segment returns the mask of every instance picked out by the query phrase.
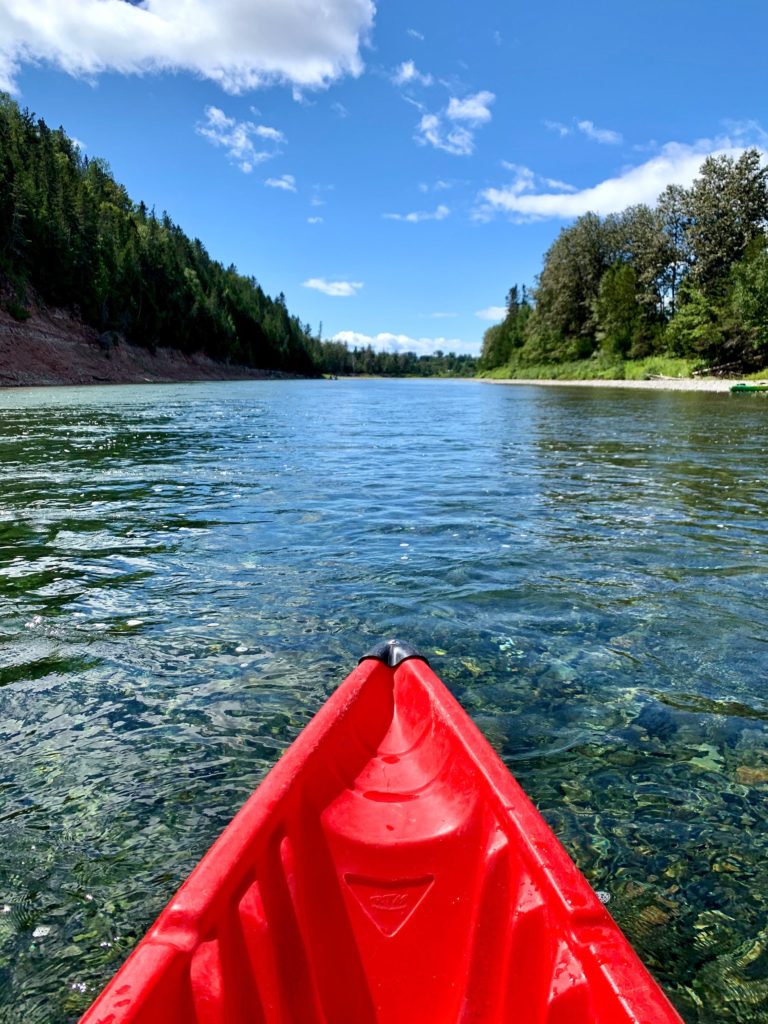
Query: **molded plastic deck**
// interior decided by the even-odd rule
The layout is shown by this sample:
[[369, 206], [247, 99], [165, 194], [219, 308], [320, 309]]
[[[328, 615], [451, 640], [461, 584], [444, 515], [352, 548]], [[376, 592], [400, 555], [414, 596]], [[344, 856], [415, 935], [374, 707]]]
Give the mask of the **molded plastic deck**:
[[339, 687], [226, 829], [80, 1024], [682, 1024], [680, 1019], [539, 814], [452, 696], [424, 662], [410, 658], [393, 668], [378, 661], [364, 661]]

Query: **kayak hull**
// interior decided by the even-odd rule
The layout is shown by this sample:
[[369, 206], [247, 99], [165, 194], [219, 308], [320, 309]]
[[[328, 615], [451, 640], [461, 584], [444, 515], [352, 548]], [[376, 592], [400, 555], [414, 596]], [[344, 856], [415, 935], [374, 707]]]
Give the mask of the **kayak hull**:
[[457, 703], [424, 661], [411, 657], [395, 666], [367, 659], [342, 683], [209, 851], [112, 982], [83, 1017], [81, 1024], [481, 1024], [681, 1024], [677, 1015], [539, 814]]

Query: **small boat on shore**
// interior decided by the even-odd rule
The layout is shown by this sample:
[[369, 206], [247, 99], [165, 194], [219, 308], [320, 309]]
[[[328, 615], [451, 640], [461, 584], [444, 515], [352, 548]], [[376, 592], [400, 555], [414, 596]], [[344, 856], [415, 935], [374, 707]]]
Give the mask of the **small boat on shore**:
[[449, 692], [413, 647], [392, 640], [375, 647], [338, 688], [226, 828], [80, 1024], [680, 1024], [679, 1017], [535, 808]]
[[740, 382], [731, 386], [730, 390], [732, 394], [749, 393], [761, 392], [768, 393], [768, 382], [764, 382]]

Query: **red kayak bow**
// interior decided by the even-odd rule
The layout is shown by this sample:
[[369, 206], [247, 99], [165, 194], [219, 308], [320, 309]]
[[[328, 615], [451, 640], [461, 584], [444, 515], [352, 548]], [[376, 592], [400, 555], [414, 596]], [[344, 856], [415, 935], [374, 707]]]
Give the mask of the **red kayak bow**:
[[446, 688], [414, 650], [393, 640], [374, 649], [338, 688], [224, 831], [80, 1024], [679, 1024], [681, 1020], [532, 804]]

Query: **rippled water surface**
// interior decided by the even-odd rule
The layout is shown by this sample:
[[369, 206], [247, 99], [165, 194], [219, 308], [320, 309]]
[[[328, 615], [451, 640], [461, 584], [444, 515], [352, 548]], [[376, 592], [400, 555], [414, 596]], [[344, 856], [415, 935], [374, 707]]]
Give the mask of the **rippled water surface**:
[[768, 401], [754, 397], [556, 388], [510, 388], [453, 381], [321, 381], [41, 390], [0, 393], [0, 1022], [54, 1024], [75, 1020], [271, 764], [372, 641], [396, 633], [420, 646], [533, 798], [595, 888], [611, 892], [610, 909], [690, 1024], [768, 1021]]

